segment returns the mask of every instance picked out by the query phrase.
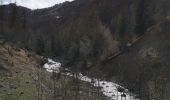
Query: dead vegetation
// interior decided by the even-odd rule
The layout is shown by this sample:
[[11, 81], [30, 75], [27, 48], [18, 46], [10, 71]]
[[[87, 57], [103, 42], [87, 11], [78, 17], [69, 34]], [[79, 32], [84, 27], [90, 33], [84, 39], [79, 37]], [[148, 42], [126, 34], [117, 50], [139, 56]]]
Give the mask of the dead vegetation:
[[89, 83], [80, 81], [80, 80], [74, 77], [68, 76], [63, 73], [50, 73], [43, 69], [40, 63], [41, 59], [41, 57], [28, 52], [22, 49], [19, 49], [6, 44], [2, 45], [0, 45], [0, 95], [0, 100], [52, 100], [100, 100], [107, 99], [101, 92], [98, 88], [94, 87]]

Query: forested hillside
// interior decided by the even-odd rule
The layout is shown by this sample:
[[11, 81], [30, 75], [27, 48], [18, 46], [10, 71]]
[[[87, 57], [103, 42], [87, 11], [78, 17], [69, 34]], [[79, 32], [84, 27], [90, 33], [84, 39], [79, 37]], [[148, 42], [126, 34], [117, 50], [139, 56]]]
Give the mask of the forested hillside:
[[39, 55], [46, 57], [50, 57], [58, 60], [66, 67], [75, 72], [82, 72], [86, 75], [94, 77], [100, 77], [123, 85], [141, 97], [141, 100], [170, 100], [170, 78], [168, 74], [170, 69], [169, 59], [170, 61], [170, 51], [169, 53], [170, 45], [170, 0], [76, 0], [72, 2], [67, 2], [48, 8], [36, 10], [32, 10], [13, 4], [0, 6], [0, 39], [5, 42], [14, 44], [18, 47], [23, 48], [29, 51], [34, 52]]

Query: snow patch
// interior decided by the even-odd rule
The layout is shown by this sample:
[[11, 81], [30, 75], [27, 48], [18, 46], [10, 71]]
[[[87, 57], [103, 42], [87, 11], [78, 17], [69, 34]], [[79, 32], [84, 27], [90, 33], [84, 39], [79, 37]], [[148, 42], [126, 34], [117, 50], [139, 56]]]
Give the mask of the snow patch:
[[43, 69], [44, 68], [49, 72], [54, 72], [59, 73], [60, 72], [61, 64], [61, 63], [53, 61], [52, 59], [48, 59], [48, 61], [45, 65], [44, 63]]
[[60, 16], [56, 16], [56, 19], [60, 19], [62, 17]]
[[[115, 83], [106, 81], [103, 81], [99, 79], [94, 79], [87, 77], [89, 76], [84, 76], [83, 74], [79, 73], [77, 76], [78, 79], [82, 81], [87, 82], [91, 84], [96, 87], [100, 87], [102, 92], [103, 92], [103, 94], [111, 100], [139, 100], [141, 99], [137, 99], [133, 98], [136, 97], [129, 94], [132, 94], [127, 90], [129, 89], [126, 89], [123, 87]], [[48, 63], [45, 64], [44, 67], [48, 72], [54, 72], [59, 73], [59, 71], [60, 73], [61, 63], [53, 61], [52, 59], [48, 59]], [[76, 78], [76, 76], [71, 73], [67, 72], [66, 75], [72, 77]], [[124, 92], [122, 92], [118, 91], [118, 88], [120, 88], [124, 90]]]
[[[123, 94], [124, 96], [125, 94], [126, 98], [126, 100], [135, 100], [133, 96], [131, 96], [128, 90], [121, 86], [112, 82], [104, 81], [103, 81], [99, 79], [92, 79], [86, 76], [84, 76], [80, 73], [78, 78], [83, 81], [91, 83], [93, 86], [97, 87], [101, 87], [101, 90], [105, 96], [106, 96], [112, 100], [124, 100], [125, 98], [125, 97], [122, 97]], [[118, 92], [118, 88], [120, 87], [122, 88], [126, 91], [123, 93]]]

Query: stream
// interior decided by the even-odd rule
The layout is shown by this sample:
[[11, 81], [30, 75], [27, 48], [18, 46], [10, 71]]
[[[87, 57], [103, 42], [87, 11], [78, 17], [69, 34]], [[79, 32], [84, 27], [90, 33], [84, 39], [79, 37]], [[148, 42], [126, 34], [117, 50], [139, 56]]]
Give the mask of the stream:
[[[130, 93], [128, 89], [126, 89], [123, 87], [115, 83], [103, 80], [97, 79], [91, 79], [90, 77], [86, 76], [82, 75], [84, 74], [79, 73], [77, 76], [77, 77], [79, 80], [86, 82], [89, 82], [91, 84], [95, 87], [99, 87], [101, 88], [101, 92], [107, 97], [111, 100], [141, 100], [137, 98], [135, 98], [135, 94], [134, 96], [132, 93]], [[60, 72], [61, 64], [60, 62], [55, 62], [54, 60], [50, 59], [48, 59], [48, 62], [43, 65], [45, 66], [43, 66], [46, 70], [46, 71], [50, 72], [54, 72], [58, 73]], [[72, 73], [68, 72], [65, 74], [71, 77], [76, 77], [76, 76], [73, 76]], [[119, 92], [118, 89], [121, 89], [125, 92]]]

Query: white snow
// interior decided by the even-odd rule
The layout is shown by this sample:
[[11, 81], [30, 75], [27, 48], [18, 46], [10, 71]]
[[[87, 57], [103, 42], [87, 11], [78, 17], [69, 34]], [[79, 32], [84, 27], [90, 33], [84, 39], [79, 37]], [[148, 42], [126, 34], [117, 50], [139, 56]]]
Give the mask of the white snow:
[[60, 16], [56, 16], [56, 19], [60, 19], [62, 17]]
[[121, 100], [121, 94], [124, 94], [117, 91], [118, 86], [119, 87], [123, 88], [124, 89], [125, 89], [125, 93], [124, 93], [126, 96], [126, 100], [135, 100], [133, 96], [130, 96], [130, 95], [129, 91], [121, 86], [112, 82], [103, 81], [99, 79], [92, 79], [86, 76], [84, 76], [80, 73], [78, 78], [83, 81], [91, 83], [93, 86], [97, 87], [101, 87], [102, 88], [101, 92], [102, 91], [104, 95], [108, 97], [112, 100]]
[[66, 1], [70, 1], [70, 2], [74, 0], [0, 0], [0, 5], [7, 5], [11, 3], [16, 3], [17, 5], [26, 7], [32, 9], [38, 9], [47, 8], [55, 5], [56, 4], [62, 3]]
[[43, 67], [49, 72], [56, 72], [56, 73], [60, 72], [61, 63], [53, 61], [52, 59], [48, 59], [48, 62], [46, 64], [45, 63]]
[[[125, 100], [125, 98], [122, 97], [122, 99], [121, 98], [121, 96], [123, 93], [118, 92], [117, 88], [120, 87], [124, 89], [125, 91], [124, 93], [126, 96], [126, 100], [140, 100], [138, 99], [134, 99], [134, 96], [130, 96], [130, 94], [128, 90], [121, 86], [112, 82], [104, 81], [103, 81], [99, 79], [94, 79], [87, 77], [89, 76], [84, 76], [83, 74], [79, 73], [77, 76], [78, 79], [85, 82], [89, 82], [91, 84], [96, 87], [100, 87], [101, 89], [101, 90], [106, 97], [110, 98], [110, 100], [121, 100]], [[60, 71], [61, 63], [53, 61], [54, 60], [48, 59], [48, 63], [45, 64], [44, 67], [48, 72], [54, 72], [58, 73]], [[72, 74], [68, 72], [68, 73], [65, 74], [71, 77], [77, 77], [72, 75], [74, 74]]]

